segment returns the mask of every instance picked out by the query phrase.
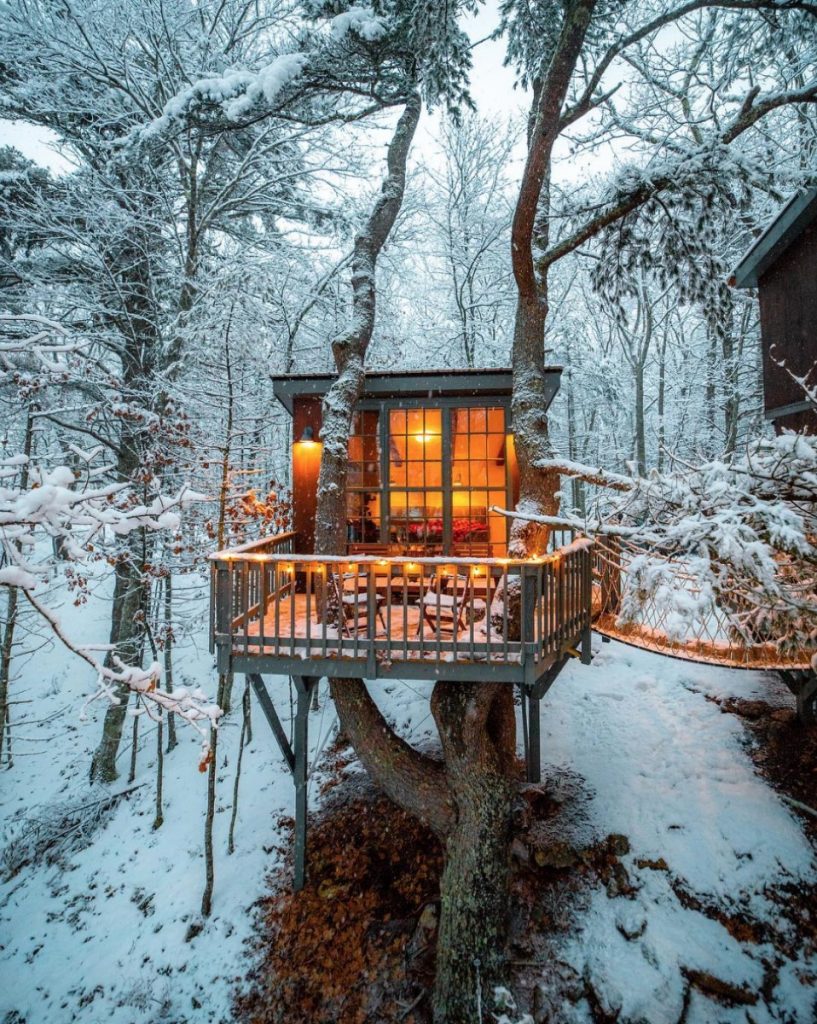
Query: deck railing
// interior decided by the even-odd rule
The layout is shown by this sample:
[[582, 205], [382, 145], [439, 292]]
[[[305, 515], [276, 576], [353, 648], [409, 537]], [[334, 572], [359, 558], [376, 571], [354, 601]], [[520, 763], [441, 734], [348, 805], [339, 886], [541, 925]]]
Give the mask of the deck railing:
[[538, 560], [292, 555], [290, 533], [212, 555], [212, 649], [218, 652], [222, 671], [232, 659], [257, 656], [281, 661], [284, 673], [297, 660], [322, 663], [314, 671], [326, 669], [328, 662], [351, 661], [370, 678], [389, 673], [394, 663], [433, 665], [439, 675], [448, 675], [444, 667], [464, 664], [514, 667], [531, 679], [589, 634], [590, 619], [591, 555], [589, 542], [582, 540]]

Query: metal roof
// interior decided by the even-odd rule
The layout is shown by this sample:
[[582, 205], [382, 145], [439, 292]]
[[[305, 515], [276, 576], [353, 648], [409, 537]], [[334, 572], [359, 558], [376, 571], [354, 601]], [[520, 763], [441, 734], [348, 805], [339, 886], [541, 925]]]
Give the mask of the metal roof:
[[817, 186], [796, 192], [774, 219], [753, 243], [732, 274], [729, 283], [738, 288], [747, 288], [757, 286], [759, 279], [817, 217]]
[[[418, 371], [374, 371], [366, 372], [363, 399], [395, 397], [492, 395], [505, 396], [512, 393], [512, 370], [508, 368], [487, 368], [483, 369], [442, 369]], [[294, 396], [325, 394], [338, 375], [332, 373], [302, 374], [271, 375], [275, 397], [292, 414]], [[546, 366], [548, 405], [552, 400], [559, 388], [562, 366]]]

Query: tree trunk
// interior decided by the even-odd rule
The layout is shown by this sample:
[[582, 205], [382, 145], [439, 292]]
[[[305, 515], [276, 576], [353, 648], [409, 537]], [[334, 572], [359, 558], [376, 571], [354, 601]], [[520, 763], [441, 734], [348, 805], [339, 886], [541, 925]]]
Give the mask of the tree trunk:
[[646, 472], [646, 452], [645, 419], [644, 374], [644, 365], [640, 361], [635, 364], [634, 370], [635, 382], [635, 452], [638, 475], [644, 476]]
[[[118, 281], [123, 303], [124, 324], [117, 323], [123, 334], [121, 400], [140, 408], [151, 408], [160, 347], [150, 257], [155, 241], [148, 229], [139, 229], [121, 240]], [[140, 529], [126, 539], [117, 562], [111, 624], [110, 642], [117, 656], [127, 665], [135, 666], [141, 663], [141, 647], [148, 600], [141, 573], [146, 561], [148, 542], [145, 529]], [[116, 475], [120, 482], [140, 486], [146, 499], [151, 476], [151, 448], [156, 442], [146, 425], [126, 417], [122, 421], [119, 438]], [[128, 687], [120, 685], [115, 692], [119, 702], [108, 707], [104, 721], [102, 739], [93, 756], [90, 772], [91, 781], [112, 782], [117, 776], [115, 761], [121, 738], [129, 695]], [[112, 666], [113, 660], [109, 653], [105, 663]]]
[[352, 308], [351, 327], [333, 340], [332, 347], [338, 373], [324, 400], [321, 434], [323, 449], [319, 476], [315, 534], [315, 552], [322, 554], [344, 554], [346, 544], [346, 489], [349, 435], [354, 408], [363, 391], [365, 356], [372, 337], [376, 313], [376, 267], [378, 258], [399, 213], [404, 195], [407, 158], [421, 111], [421, 101], [418, 93], [410, 96], [396, 126], [387, 154], [387, 176], [368, 221], [355, 240], [352, 258]]
[[[562, 113], [570, 82], [590, 23], [596, 0], [576, 0], [566, 6], [560, 33], [542, 77], [534, 82], [532, 107], [529, 121], [527, 157], [513, 220], [511, 257], [518, 295], [512, 354], [513, 377], [512, 408], [516, 453], [519, 466], [520, 486], [519, 509], [532, 514], [551, 515], [557, 512], [558, 475], [544, 469], [540, 464], [553, 457], [548, 432], [544, 363], [548, 264], [541, 264], [537, 271], [533, 258], [533, 235], [536, 227], [538, 245], [546, 250], [549, 237], [549, 203], [550, 171], [553, 147], [563, 127]], [[547, 546], [548, 530], [539, 525], [516, 519], [512, 523], [510, 553], [514, 557], [539, 553]], [[544, 195], [544, 209], [539, 208]]]
[[[168, 566], [168, 573], [164, 581], [164, 607], [165, 629], [165, 643], [163, 655], [164, 665], [164, 686], [168, 693], [173, 693], [173, 644], [172, 621], [173, 610], [172, 587], [172, 570]], [[176, 732], [175, 714], [169, 711], [167, 718], [168, 729], [167, 752], [169, 753], [176, 747], [178, 742]]]
[[[12, 654], [17, 619], [19, 591], [17, 587], [8, 587], [6, 615], [0, 652], [0, 761], [2, 761], [2, 752], [5, 734], [8, 727], [8, 709]], [[26, 460], [21, 469], [20, 482], [20, 489], [23, 493], [28, 488], [30, 461], [33, 445], [33, 431], [35, 406], [29, 405], [27, 413], [23, 449]], [[9, 766], [11, 766], [11, 756], [9, 752]]]
[[514, 791], [515, 717], [511, 688], [496, 684], [437, 683], [432, 698], [432, 709], [439, 731], [446, 764], [446, 777], [458, 813], [445, 841], [445, 863], [441, 883], [441, 905], [434, 998], [435, 1024], [472, 1024], [494, 986], [505, 981], [510, 873], [509, 849]]
[[[129, 550], [116, 565], [115, 582], [110, 642], [123, 662], [130, 665], [137, 664], [139, 657], [139, 640], [141, 632], [138, 613], [144, 610], [144, 585], [133, 552]], [[114, 690], [117, 702], [107, 708], [104, 720], [102, 738], [93, 756], [90, 772], [91, 781], [107, 783], [115, 781], [117, 777], [116, 761], [130, 696], [130, 688], [125, 684], [121, 684]], [[107, 664], [112, 665], [110, 654], [106, 659]]]
[[665, 452], [665, 400], [666, 378], [666, 352], [667, 340], [665, 332], [659, 351], [659, 372], [657, 405], [658, 425], [658, 441], [657, 466], [659, 473], [663, 472]]

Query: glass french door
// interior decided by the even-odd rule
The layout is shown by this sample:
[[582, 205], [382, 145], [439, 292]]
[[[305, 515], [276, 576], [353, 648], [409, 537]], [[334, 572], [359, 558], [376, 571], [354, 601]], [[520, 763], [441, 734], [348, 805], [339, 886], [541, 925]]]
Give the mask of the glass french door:
[[387, 546], [392, 553], [487, 557], [500, 557], [507, 552], [507, 523], [505, 517], [490, 511], [492, 506], [508, 507], [506, 413], [502, 407], [445, 407], [393, 408], [386, 405], [380, 410], [365, 410], [355, 414], [349, 448], [347, 535], [350, 546], [361, 549]]

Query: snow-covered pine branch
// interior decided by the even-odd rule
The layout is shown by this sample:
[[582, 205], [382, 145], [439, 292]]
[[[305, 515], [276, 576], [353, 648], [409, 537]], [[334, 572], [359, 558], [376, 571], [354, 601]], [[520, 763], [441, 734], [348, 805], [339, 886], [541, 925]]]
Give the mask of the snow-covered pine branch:
[[603, 514], [591, 518], [569, 513], [558, 516], [533, 515], [523, 509], [506, 515], [556, 528], [570, 528], [591, 536], [620, 538], [627, 548], [627, 580], [620, 611], [621, 621], [638, 623], [647, 607], [661, 605], [669, 620], [681, 623], [704, 620], [715, 605], [728, 613], [730, 625], [747, 643], [775, 640], [782, 650], [817, 650], [817, 438], [786, 431], [777, 437], [758, 439], [731, 462], [713, 460], [697, 465], [676, 460], [671, 470], [627, 477], [556, 459], [547, 465], [565, 474], [580, 477], [606, 490]]

